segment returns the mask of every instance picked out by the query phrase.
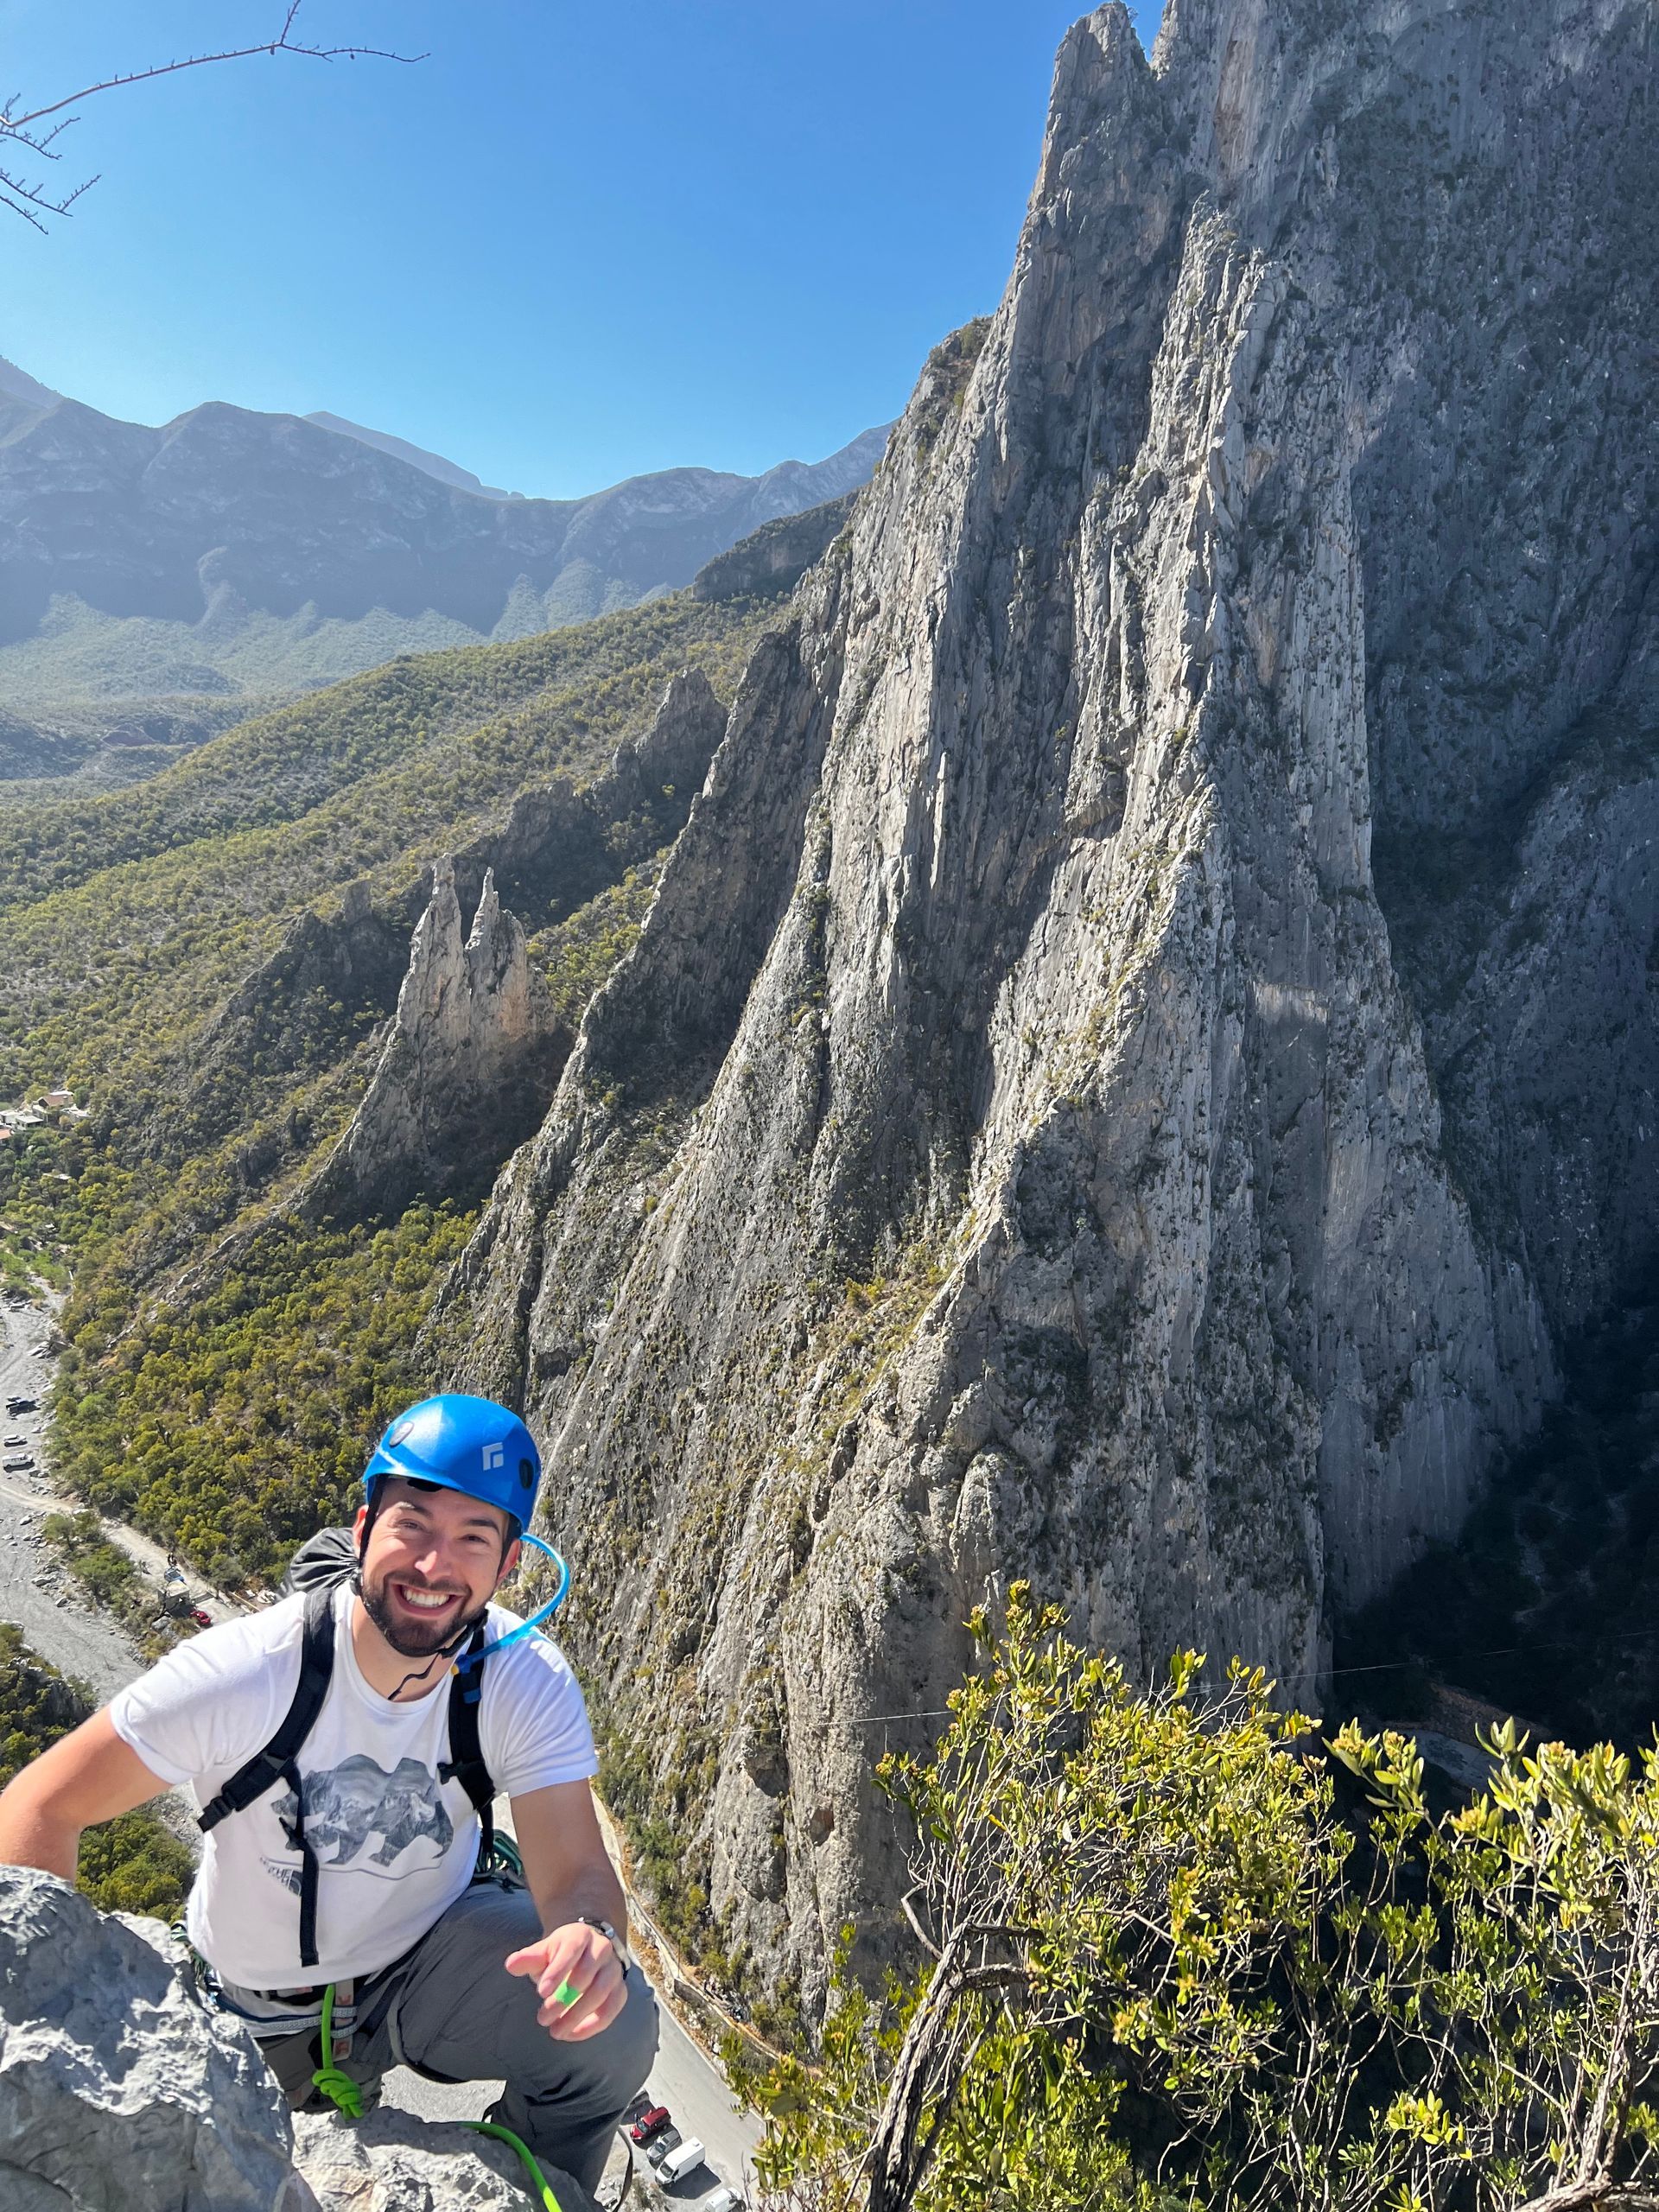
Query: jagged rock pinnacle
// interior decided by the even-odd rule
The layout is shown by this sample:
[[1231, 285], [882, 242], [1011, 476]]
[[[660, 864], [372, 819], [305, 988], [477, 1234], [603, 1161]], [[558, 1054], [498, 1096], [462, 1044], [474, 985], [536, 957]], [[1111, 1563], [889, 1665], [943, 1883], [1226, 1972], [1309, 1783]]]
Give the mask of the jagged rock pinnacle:
[[378, 1065], [353, 1122], [313, 1185], [308, 1202], [321, 1210], [393, 1211], [418, 1191], [433, 1197], [461, 1187], [477, 1175], [480, 1131], [487, 1132], [483, 1157], [497, 1160], [524, 1127], [526, 1102], [545, 1103], [556, 1072], [555, 1027], [544, 990], [531, 967], [523, 926], [499, 902], [493, 869], [487, 869], [470, 932], [463, 941], [454, 860], [435, 861], [430, 897], [412, 935], [408, 969]]

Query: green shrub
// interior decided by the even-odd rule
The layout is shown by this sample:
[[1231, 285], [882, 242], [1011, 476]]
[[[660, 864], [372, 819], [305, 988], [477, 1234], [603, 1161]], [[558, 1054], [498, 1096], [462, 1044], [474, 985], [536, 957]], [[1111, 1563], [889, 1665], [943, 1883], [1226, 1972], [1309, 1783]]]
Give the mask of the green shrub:
[[902, 1916], [872, 1930], [889, 1954], [904, 1927], [912, 1963], [873, 1993], [854, 1977], [855, 1930], [844, 1931], [820, 2066], [733, 2057], [769, 2126], [755, 2162], [768, 2202], [833, 2212], [1010, 2212], [1025, 2206], [1169, 2202], [1204, 2212], [1503, 2212], [1531, 2202], [1567, 2209], [1647, 2183], [1659, 2162], [1659, 2115], [1647, 2101], [1659, 2057], [1659, 1749], [1634, 1764], [1609, 1749], [1528, 1748], [1512, 1721], [1491, 1738], [1492, 1782], [1469, 1806], [1436, 1815], [1411, 1740], [1347, 1726], [1323, 1745], [1308, 1719], [1275, 1708], [1263, 1675], [1235, 1663], [1221, 1688], [1203, 1689], [1203, 1661], [1183, 1654], [1159, 1689], [1137, 1694], [1117, 1662], [1067, 1641], [1062, 1613], [1014, 1586], [1000, 1634], [982, 1611], [970, 1623], [981, 1655], [932, 1755], [888, 1754], [875, 1772], [915, 1837]]

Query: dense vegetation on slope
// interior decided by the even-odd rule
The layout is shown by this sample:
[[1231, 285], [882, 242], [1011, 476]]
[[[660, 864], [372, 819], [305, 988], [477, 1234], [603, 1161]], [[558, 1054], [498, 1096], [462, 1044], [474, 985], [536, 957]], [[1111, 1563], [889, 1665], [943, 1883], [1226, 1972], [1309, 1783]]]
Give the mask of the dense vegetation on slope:
[[[78, 1885], [102, 1910], [130, 1910], [169, 1920], [181, 1906], [194, 1870], [189, 1852], [153, 1814], [142, 1808], [86, 1834], [83, 1840]], [[30, 1649], [15, 1624], [0, 1621], [0, 1786], [86, 1717], [93, 1703], [90, 1693]]]
[[[728, 697], [772, 606], [700, 603], [683, 595], [527, 641], [403, 661], [226, 734], [147, 785], [0, 817], [0, 957], [14, 986], [0, 1014], [0, 1101], [67, 1080], [92, 1118], [0, 1148], [0, 1246], [11, 1265], [76, 1284], [61, 1323], [68, 1344], [55, 1408], [54, 1465], [84, 1497], [137, 1520], [225, 1583], [270, 1575], [305, 1531], [342, 1510], [366, 1435], [424, 1382], [408, 1365], [414, 1332], [468, 1225], [467, 1214], [418, 1200], [400, 1219], [316, 1219], [293, 1203], [354, 1111], [375, 1064], [435, 857], [464, 849], [486, 859], [518, 798], [537, 788], [594, 786], [619, 747], [645, 733], [671, 675], [694, 664]], [[675, 821], [645, 810], [604, 833], [601, 869], [561, 881], [556, 866], [514, 896], [556, 1013], [569, 1029], [639, 929]]]
[[378, 904], [407, 893], [423, 861], [502, 814], [518, 791], [563, 774], [581, 784], [600, 771], [619, 742], [643, 729], [670, 673], [699, 664], [728, 696], [758, 626], [753, 605], [702, 605], [683, 595], [524, 642], [404, 660], [226, 734], [151, 782], [119, 793], [0, 815], [0, 951], [14, 986], [0, 1014], [0, 1093], [29, 1081], [88, 1081], [103, 1075], [113, 1053], [130, 1070], [175, 1056], [183, 1034], [278, 941], [283, 925], [308, 903], [362, 876]]
[[118, 1274], [96, 1274], [77, 1307], [78, 1326], [66, 1359], [58, 1408], [58, 1470], [82, 1496], [110, 1515], [134, 1519], [226, 1588], [279, 1575], [298, 1542], [317, 1528], [350, 1516], [367, 1438], [422, 1389], [409, 1357], [416, 1332], [445, 1269], [463, 1243], [472, 1218], [418, 1203], [392, 1224], [317, 1225], [280, 1217], [254, 1235], [227, 1268], [188, 1303], [161, 1307], [125, 1334], [108, 1300], [118, 1294]]
[[849, 1974], [855, 1926], [845, 1925], [819, 2062], [760, 2063], [731, 2041], [739, 2087], [769, 2118], [754, 2163], [765, 2212], [1020, 2212], [1031, 2206], [1199, 2212], [1495, 2212], [1653, 2202], [1659, 2121], [1649, 2094], [1659, 2045], [1652, 1960], [1659, 1844], [1659, 1760], [1528, 1744], [1512, 1723], [1494, 1736], [1491, 1786], [1471, 1803], [1435, 1810], [1410, 1738], [1319, 1725], [1277, 1706], [1264, 1675], [1234, 1660], [1222, 1688], [1204, 1691], [1202, 1659], [1178, 1653], [1166, 1681], [1138, 1692], [1119, 1662], [1070, 1642], [1064, 1613], [1014, 1581], [996, 1610], [970, 1618], [978, 1652], [932, 1751], [889, 1751], [873, 1774], [909, 1834], [904, 1914], [918, 1936], [875, 1993]]

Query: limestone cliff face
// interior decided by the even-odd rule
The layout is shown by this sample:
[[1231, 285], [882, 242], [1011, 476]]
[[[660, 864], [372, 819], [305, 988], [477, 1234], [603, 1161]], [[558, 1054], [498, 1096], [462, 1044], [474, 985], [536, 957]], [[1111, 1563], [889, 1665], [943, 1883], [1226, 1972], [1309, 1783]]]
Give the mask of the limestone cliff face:
[[828, 1934], [850, 1909], [880, 1923], [893, 1847], [868, 1779], [883, 1737], [917, 1740], [963, 1659], [963, 1614], [1018, 1573], [1071, 1602], [1077, 1627], [1150, 1672], [1180, 1643], [1262, 1661], [1313, 1696], [1333, 1604], [1363, 1599], [1459, 1516], [1500, 1446], [1528, 1429], [1553, 1385], [1554, 1340], [1654, 1238], [1654, 528], [1652, 20], [1643, 0], [1173, 0], [1150, 64], [1118, 5], [1086, 17], [1062, 47], [1040, 174], [1000, 311], [938, 350], [852, 523], [753, 661], [639, 944], [590, 1010], [545, 1126], [505, 1173], [448, 1300], [467, 1376], [519, 1397], [550, 1444], [556, 1528], [602, 1586], [571, 1631], [711, 1866], [715, 1908], [769, 1967], [819, 1986]]

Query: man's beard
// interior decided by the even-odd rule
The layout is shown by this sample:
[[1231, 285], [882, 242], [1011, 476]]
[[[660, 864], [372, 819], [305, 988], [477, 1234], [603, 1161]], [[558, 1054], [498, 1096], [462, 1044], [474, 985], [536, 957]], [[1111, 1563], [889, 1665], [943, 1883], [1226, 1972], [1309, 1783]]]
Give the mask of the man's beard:
[[392, 1614], [389, 1596], [390, 1576], [383, 1574], [375, 1583], [359, 1580], [359, 1594], [367, 1615], [393, 1651], [407, 1658], [430, 1658], [453, 1644], [458, 1645], [487, 1614], [487, 1604], [472, 1614], [423, 1628], [415, 1622], [398, 1619]]

